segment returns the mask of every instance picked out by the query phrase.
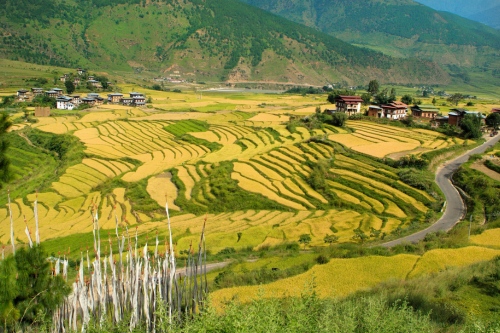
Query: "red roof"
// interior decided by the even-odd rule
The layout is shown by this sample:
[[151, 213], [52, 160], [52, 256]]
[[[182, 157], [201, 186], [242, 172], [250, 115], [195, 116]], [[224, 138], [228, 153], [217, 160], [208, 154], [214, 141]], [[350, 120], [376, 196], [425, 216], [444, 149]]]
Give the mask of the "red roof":
[[342, 95], [338, 97], [337, 100], [340, 100], [346, 103], [358, 103], [358, 102], [362, 103], [363, 101], [361, 97], [359, 96], [342, 96]]
[[500, 113], [500, 108], [494, 108], [490, 111], [496, 113]]
[[405, 109], [409, 106], [404, 103], [396, 101], [388, 104], [382, 105], [381, 106], [382, 108], [387, 109]]

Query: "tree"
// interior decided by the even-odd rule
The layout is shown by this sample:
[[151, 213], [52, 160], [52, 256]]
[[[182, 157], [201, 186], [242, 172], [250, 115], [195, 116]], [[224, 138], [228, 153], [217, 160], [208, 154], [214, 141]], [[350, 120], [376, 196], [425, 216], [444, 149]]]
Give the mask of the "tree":
[[338, 241], [339, 237], [335, 235], [326, 235], [324, 238], [324, 242], [330, 245]]
[[379, 92], [379, 84], [377, 80], [371, 80], [368, 85], [368, 89], [367, 90], [370, 94], [375, 95]]
[[396, 90], [395, 88], [391, 88], [390, 95], [388, 101], [390, 103], [391, 103], [397, 100], [396, 96]]
[[[9, 117], [6, 113], [2, 113], [0, 117], [0, 181], [5, 182], [9, 179], [9, 168], [10, 162], [6, 155], [6, 153], [8, 146], [8, 142], [5, 136], [8, 130], [12, 124]], [[0, 186], [1, 189], [1, 183]]]
[[370, 104], [372, 95], [369, 93], [365, 93], [361, 95], [361, 99], [363, 100], [363, 105], [368, 105]]
[[437, 102], [436, 98], [433, 98], [432, 100], [432, 104], [435, 105]]
[[310, 243], [312, 239], [310, 234], [301, 234], [299, 238], [299, 243], [303, 244], [304, 246], [304, 248]]
[[466, 114], [460, 124], [460, 128], [461, 128], [463, 132], [462, 133], [465, 138], [469, 138], [474, 139], [480, 138], [482, 136], [481, 127], [481, 116], [478, 114]]
[[390, 103], [390, 98], [388, 95], [388, 88], [386, 88], [382, 90], [382, 91], [375, 95], [374, 99], [376, 103], [380, 105]]
[[449, 102], [455, 104], [455, 106], [457, 106], [459, 102], [463, 99], [464, 99], [464, 97], [463, 95], [459, 93], [456, 93], [452, 95], [446, 100]]
[[490, 113], [486, 118], [486, 124], [489, 126], [493, 127], [495, 130], [498, 129], [498, 128], [500, 124], [500, 114], [498, 113]]
[[67, 80], [65, 81], [65, 85], [67, 93], [67, 94], [71, 94], [75, 91], [75, 87], [72, 81], [71, 80]]
[[347, 119], [347, 115], [345, 113], [341, 112], [334, 112], [332, 116], [332, 124], [335, 126], [340, 127], [344, 127]]
[[52, 276], [50, 266], [47, 260], [47, 255], [41, 246], [35, 246], [32, 248], [22, 248], [18, 250], [14, 256], [18, 273], [17, 284], [18, 292], [13, 301], [14, 305], [22, 315], [23, 323], [30, 324], [34, 322], [40, 314], [46, 315], [49, 319], [53, 312], [63, 301], [65, 296], [69, 295], [70, 289], [61, 276]]
[[406, 94], [402, 96], [401, 101], [402, 102], [408, 105], [412, 104], [413, 102], [413, 97], [411, 95], [407, 94]]
[[18, 293], [16, 281], [17, 272], [14, 257], [11, 256], [0, 262], [0, 322], [5, 325], [10, 325], [16, 322], [20, 316], [19, 310], [14, 307], [14, 299]]

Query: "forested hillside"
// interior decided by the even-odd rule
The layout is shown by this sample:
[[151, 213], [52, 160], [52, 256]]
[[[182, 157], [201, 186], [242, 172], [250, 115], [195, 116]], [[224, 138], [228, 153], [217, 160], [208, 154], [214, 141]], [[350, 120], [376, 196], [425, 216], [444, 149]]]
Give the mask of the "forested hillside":
[[366, 83], [370, 78], [377, 77], [381, 82], [416, 83], [447, 83], [450, 77], [434, 63], [415, 59], [397, 59], [369, 50], [353, 46], [332, 37], [265, 12], [235, 0], [146, 1], [130, 0], [97, 0], [90, 2], [40, 0], [34, 3], [28, 0], [7, 0], [0, 10], [0, 20], [3, 30], [3, 42], [0, 48], [0, 56], [16, 60], [73, 67], [80, 66], [96, 69], [139, 71], [146, 69], [157, 71], [177, 69], [196, 78], [239, 81], [256, 80], [302, 83], [320, 83], [342, 81], [350, 83]]
[[322, 0], [274, 0], [270, 1], [258, 0], [242, 0], [248, 3], [294, 21], [317, 29], [353, 44], [360, 45], [398, 57], [416, 57], [431, 60], [440, 63], [448, 68], [452, 74], [463, 76], [464, 72], [472, 69], [481, 73], [494, 76], [495, 69], [500, 67], [500, 32], [476, 22], [445, 12], [439, 12], [411, 0], [392, 0], [356, 2], [345, 0], [326, 1]]

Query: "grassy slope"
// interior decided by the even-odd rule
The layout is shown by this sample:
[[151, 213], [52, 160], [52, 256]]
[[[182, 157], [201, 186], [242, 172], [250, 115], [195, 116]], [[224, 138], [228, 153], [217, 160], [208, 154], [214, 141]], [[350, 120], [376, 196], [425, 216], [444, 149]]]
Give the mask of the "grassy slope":
[[[45, 4], [49, 9], [41, 8], [38, 17], [31, 16], [31, 10], [18, 10], [22, 7], [35, 9], [29, 2], [15, 3], [9, 1], [3, 9], [2, 22], [10, 35], [3, 39], [5, 47], [0, 48], [0, 54], [6, 57], [34, 62], [83, 67], [141, 71], [147, 69], [164, 71], [177, 69], [201, 78], [215, 80], [239, 77], [243, 72], [243, 80], [264, 79], [270, 81], [312, 83], [324, 83], [327, 78], [331, 81], [363, 82], [375, 75], [382, 81], [405, 82], [448, 82], [448, 76], [434, 64], [417, 60], [400, 60], [387, 57], [381, 54], [354, 47], [336, 39], [232, 0], [202, 2], [194, 0], [189, 2], [166, 1], [140, 5], [133, 3], [119, 4], [115, 1], [103, 1], [91, 10], [86, 6], [71, 2], [64, 6], [59, 2]], [[278, 73], [270, 68], [283, 68]]]

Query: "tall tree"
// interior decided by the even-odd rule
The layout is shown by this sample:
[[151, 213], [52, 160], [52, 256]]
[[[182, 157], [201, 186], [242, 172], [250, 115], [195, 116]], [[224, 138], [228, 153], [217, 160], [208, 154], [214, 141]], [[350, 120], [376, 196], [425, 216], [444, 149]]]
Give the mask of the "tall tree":
[[480, 138], [482, 134], [481, 129], [481, 117], [480, 115], [472, 114], [466, 114], [460, 124], [460, 128], [461, 128], [463, 132], [462, 133], [465, 138], [469, 138], [474, 139]]
[[68, 80], [65, 81], [65, 85], [67, 93], [67, 94], [71, 94], [75, 91], [75, 87], [72, 81], [68, 79]]
[[459, 93], [456, 93], [452, 95], [446, 100], [449, 102], [455, 104], [456, 107], [458, 104], [464, 97], [463, 95]]
[[367, 91], [373, 95], [374, 95], [378, 94], [379, 90], [379, 84], [377, 80], [371, 80], [368, 85], [368, 87]]
[[498, 113], [490, 113], [486, 118], [486, 124], [494, 128], [495, 130], [498, 129], [498, 128], [500, 124], [500, 114]]
[[408, 105], [412, 104], [413, 102], [413, 97], [411, 95], [407, 94], [406, 94], [402, 96], [401, 101], [402, 102]]
[[10, 163], [6, 155], [6, 152], [8, 148], [8, 142], [6, 136], [7, 131], [12, 124], [9, 117], [6, 113], [2, 113], [0, 117], [0, 188], [1, 186], [1, 182], [6, 182], [9, 177], [9, 165]]
[[391, 88], [390, 94], [388, 102], [391, 103], [395, 101], [396, 101], [396, 90], [395, 88]]

